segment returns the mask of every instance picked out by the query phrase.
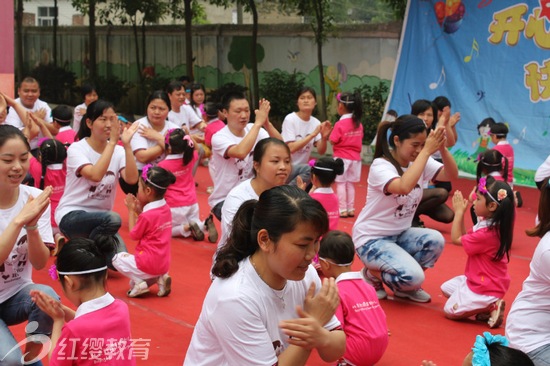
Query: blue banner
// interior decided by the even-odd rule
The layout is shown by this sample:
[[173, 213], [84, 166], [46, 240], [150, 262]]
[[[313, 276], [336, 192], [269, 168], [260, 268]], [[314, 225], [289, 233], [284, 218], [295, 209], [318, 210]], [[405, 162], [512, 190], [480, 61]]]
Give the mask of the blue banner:
[[493, 117], [495, 121], [507, 123], [510, 131], [508, 140], [515, 150], [515, 183], [533, 185], [533, 173], [550, 153], [550, 0], [532, 0], [520, 2], [512, 0], [449, 0], [445, 1], [409, 0], [395, 74], [387, 108], [397, 110], [399, 115], [410, 113], [412, 103], [418, 99], [432, 99], [441, 95], [448, 97], [452, 104], [452, 112], [461, 112], [461, 119], [457, 126], [458, 142], [451, 150], [462, 172], [475, 174], [476, 162], [472, 158], [480, 149], [492, 147], [484, 128], [478, 129], [478, 124], [487, 117]]

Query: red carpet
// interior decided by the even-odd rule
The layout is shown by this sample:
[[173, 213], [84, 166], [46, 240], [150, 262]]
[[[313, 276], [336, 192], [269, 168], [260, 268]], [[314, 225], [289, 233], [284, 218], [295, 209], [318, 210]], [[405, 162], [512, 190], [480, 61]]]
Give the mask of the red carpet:
[[[192, 334], [194, 325], [199, 315], [204, 297], [210, 283], [209, 272], [215, 245], [207, 242], [195, 242], [191, 239], [173, 239], [172, 247], [171, 275], [173, 279], [172, 294], [166, 298], [157, 298], [155, 288], [143, 298], [129, 299], [126, 295], [128, 280], [114, 271], [109, 273], [108, 290], [116, 297], [128, 303], [131, 313], [133, 339], [143, 339], [138, 343], [143, 346], [138, 355], [138, 365], [181, 365]], [[378, 366], [418, 366], [423, 359], [431, 359], [440, 366], [459, 365], [472, 346], [476, 335], [488, 330], [486, 325], [472, 321], [458, 322], [445, 319], [442, 310], [445, 300], [440, 293], [439, 286], [446, 280], [463, 273], [466, 256], [462, 248], [450, 243], [450, 225], [436, 223], [424, 217], [427, 226], [441, 231], [447, 240], [445, 251], [433, 270], [427, 272], [424, 287], [432, 296], [432, 303], [420, 304], [391, 299], [380, 301], [386, 313], [391, 334], [388, 349]], [[512, 256], [508, 269], [512, 277], [511, 287], [505, 298], [507, 306], [506, 315], [529, 270], [529, 262], [538, 240], [525, 236], [525, 230], [534, 225], [538, 202], [538, 191], [532, 188], [516, 187], [521, 192], [524, 199], [524, 208], [518, 208]], [[203, 220], [207, 215], [208, 209], [206, 188], [212, 184], [206, 167], [200, 167], [197, 173], [199, 203]], [[124, 222], [121, 233], [131, 253], [136, 245], [128, 237], [126, 208], [123, 203], [123, 194], [119, 190], [116, 210], [122, 215]], [[360, 210], [365, 203], [368, 166], [365, 165], [361, 184], [357, 186], [356, 211]], [[50, 285], [61, 295], [62, 290], [58, 282], [51, 281], [46, 269], [34, 273], [33, 281]], [[473, 180], [459, 179], [452, 187], [466, 193], [470, 192], [474, 184]], [[351, 233], [354, 219], [340, 219], [340, 229]], [[24, 329], [22, 325], [12, 328], [18, 341], [24, 339]], [[312, 355], [307, 365], [325, 365], [316, 354]], [[361, 268], [361, 262], [357, 259], [353, 266], [357, 270]], [[503, 334], [504, 326], [492, 332]], [[467, 227], [471, 226], [470, 218], [466, 218]], [[64, 297], [64, 303], [74, 308]]]

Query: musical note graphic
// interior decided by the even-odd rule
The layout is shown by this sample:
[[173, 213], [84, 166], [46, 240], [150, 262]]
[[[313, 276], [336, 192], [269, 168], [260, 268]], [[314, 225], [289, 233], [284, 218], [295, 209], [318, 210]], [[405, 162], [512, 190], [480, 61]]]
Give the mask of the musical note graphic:
[[441, 73], [439, 78], [437, 82], [431, 82], [433, 83], [429, 84], [429, 88], [433, 90], [444, 84], [446, 80], [446, 76], [445, 71], [443, 66], [441, 72]]
[[485, 91], [481, 90], [479, 90], [479, 92], [478, 90], [476, 94], [478, 97], [477, 102], [481, 101], [485, 96]]
[[514, 139], [513, 142], [514, 144], [518, 144], [520, 142], [525, 139], [526, 135], [526, 127], [524, 127], [520, 133], [519, 138]]
[[492, 2], [492, 0], [482, 0], [478, 3], [477, 7], [480, 9], [485, 7], [491, 4]]
[[479, 56], [479, 45], [475, 38], [474, 37], [472, 44], [471, 51], [470, 55], [468, 55], [464, 57], [464, 61], [465, 63], [469, 63], [471, 61], [474, 51], [476, 52], [476, 56]]

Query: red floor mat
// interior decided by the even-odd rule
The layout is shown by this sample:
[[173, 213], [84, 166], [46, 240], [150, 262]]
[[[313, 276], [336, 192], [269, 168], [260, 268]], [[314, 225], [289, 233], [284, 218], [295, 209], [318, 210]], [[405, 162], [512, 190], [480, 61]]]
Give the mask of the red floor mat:
[[[143, 298], [127, 299], [128, 280], [115, 272], [110, 272], [108, 288], [112, 295], [128, 303], [130, 307], [133, 339], [141, 338], [150, 344], [138, 360], [137, 365], [181, 365], [192, 334], [193, 328], [201, 309], [202, 301], [210, 283], [209, 272], [215, 245], [207, 242], [195, 242], [191, 239], [173, 239], [172, 247], [171, 275], [173, 279], [172, 293], [166, 298], [156, 298], [156, 289]], [[391, 299], [380, 301], [386, 313], [391, 334], [388, 349], [378, 366], [404, 366], [419, 365], [422, 359], [430, 359], [443, 366], [460, 364], [472, 346], [476, 335], [488, 330], [487, 326], [474, 322], [456, 322], [445, 319], [442, 310], [445, 299], [440, 294], [439, 286], [446, 280], [463, 273], [466, 256], [462, 248], [450, 243], [450, 225], [440, 224], [424, 218], [426, 225], [441, 231], [447, 240], [445, 251], [435, 267], [426, 273], [425, 289], [433, 296], [430, 304], [420, 304]], [[507, 305], [507, 312], [529, 271], [529, 262], [538, 240], [525, 236], [525, 229], [534, 225], [538, 201], [538, 191], [530, 188], [515, 187], [522, 192], [525, 206], [517, 211], [513, 249], [509, 270], [512, 277], [511, 287], [505, 298]], [[207, 169], [201, 166], [197, 173], [199, 203], [203, 220], [207, 215], [208, 209], [206, 188], [212, 184]], [[131, 252], [136, 245], [128, 238], [127, 213], [123, 201], [123, 194], [119, 190], [116, 210], [122, 215], [124, 222], [121, 233]], [[364, 166], [361, 184], [357, 185], [356, 200], [357, 212], [363, 207], [366, 195], [366, 179], [369, 166]], [[33, 281], [50, 285], [61, 295], [61, 286], [49, 278], [46, 270], [35, 272]], [[474, 184], [472, 180], [460, 179], [452, 185], [464, 192], [470, 192]], [[340, 229], [350, 233], [355, 218], [340, 219]], [[18, 341], [23, 339], [24, 331], [22, 325], [12, 328]], [[325, 365], [314, 352], [307, 365]], [[360, 269], [362, 264], [357, 259], [353, 268]], [[503, 334], [505, 329], [502, 327], [492, 332]], [[470, 218], [466, 218], [467, 227], [471, 226]], [[64, 298], [66, 305], [72, 305]]]

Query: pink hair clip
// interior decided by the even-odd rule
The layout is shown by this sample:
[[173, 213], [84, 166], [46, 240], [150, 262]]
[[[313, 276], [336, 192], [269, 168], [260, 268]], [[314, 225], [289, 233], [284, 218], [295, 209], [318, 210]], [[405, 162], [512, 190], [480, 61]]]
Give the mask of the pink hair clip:
[[478, 184], [478, 191], [482, 194], [487, 194], [486, 181], [487, 180], [486, 177], [481, 177]]
[[316, 162], [316, 160], [314, 159], [310, 159], [312, 160], [309, 160], [308, 164], [310, 167], [314, 167]]
[[153, 167], [153, 165], [151, 164], [146, 164], [142, 169], [142, 174], [141, 176], [144, 181], [147, 181], [148, 179], [148, 173], [149, 169]]
[[171, 128], [173, 129], [168, 129], [165, 135], [165, 143], [166, 145], [170, 145], [169, 141], [171, 136], [172, 132], [176, 130], [177, 129]]
[[190, 136], [189, 135], [185, 135], [183, 138], [183, 140], [187, 141], [188, 146], [192, 148], [194, 148], [194, 143]]
[[58, 273], [57, 269], [55, 264], [52, 264], [48, 271], [49, 274], [52, 279], [53, 280], [55, 281], [59, 280]]

